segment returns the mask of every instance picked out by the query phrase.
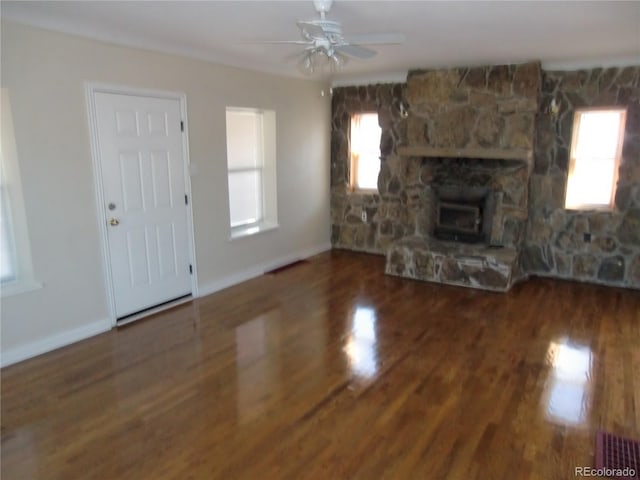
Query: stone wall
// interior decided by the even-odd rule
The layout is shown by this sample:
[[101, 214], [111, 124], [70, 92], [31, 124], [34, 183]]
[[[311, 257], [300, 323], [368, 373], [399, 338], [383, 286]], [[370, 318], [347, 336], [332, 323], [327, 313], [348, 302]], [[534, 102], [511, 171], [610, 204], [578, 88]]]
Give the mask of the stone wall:
[[[640, 288], [640, 67], [586, 70], [574, 72], [543, 72], [537, 63], [514, 66], [499, 66], [411, 72], [406, 84], [378, 85], [336, 88], [333, 95], [331, 187], [332, 243], [337, 248], [384, 254], [400, 240], [424, 237], [432, 227], [429, 215], [433, 177], [449, 170], [453, 179], [460, 173], [474, 176], [467, 167], [482, 165], [477, 173], [485, 172], [483, 184], [496, 186], [496, 182], [505, 182], [507, 216], [502, 217], [503, 244], [520, 250], [520, 272], [622, 286]], [[570, 212], [563, 209], [573, 115], [576, 106], [627, 106], [627, 125], [617, 192], [615, 212]], [[381, 169], [377, 194], [348, 192], [350, 114], [377, 110], [382, 129], [381, 148]], [[533, 172], [511, 164], [508, 168], [516, 169], [516, 175], [499, 174], [494, 178], [486, 178], [494, 164], [481, 160], [439, 160], [398, 156], [398, 146], [423, 143], [434, 147], [534, 149]], [[549, 115], [549, 104], [554, 97], [560, 106], [557, 116]], [[410, 109], [408, 118], [402, 118], [399, 107], [401, 102]]]
[[[583, 70], [572, 72], [543, 72], [542, 102], [536, 121], [535, 164], [530, 183], [530, 211], [524, 253], [521, 260], [523, 269], [529, 273], [620, 286], [640, 287], [640, 67]], [[615, 203], [617, 208], [612, 212], [590, 212], [568, 211], [563, 209], [572, 132], [574, 110], [579, 107], [604, 107], [609, 106], [627, 106], [626, 128]], [[552, 115], [548, 109], [553, 98], [559, 105], [558, 115]]]
[[[332, 243], [333, 247], [380, 254], [384, 254], [390, 243], [406, 234], [406, 197], [402, 196], [397, 178], [391, 181], [390, 171], [403, 168], [396, 154], [396, 147], [406, 139], [406, 120], [400, 114], [400, 103], [405, 101], [405, 84], [383, 84], [369, 86], [334, 88], [332, 102], [331, 197]], [[349, 132], [351, 114], [377, 111], [382, 132], [380, 148], [381, 152], [381, 173], [378, 183], [378, 193], [349, 192]], [[362, 219], [362, 212], [366, 212], [366, 221]]]
[[407, 79], [407, 99], [410, 105], [407, 140], [409, 144], [423, 144], [435, 147], [450, 147], [463, 148], [478, 147], [512, 149], [531, 149], [533, 145], [533, 132], [535, 115], [538, 109], [538, 98], [540, 87], [540, 63], [527, 63], [519, 65], [509, 65], [441, 70], [411, 71]]
[[[435, 166], [431, 160], [397, 156], [397, 146], [412, 144], [426, 144], [435, 147], [532, 148], [534, 119], [538, 103], [540, 68], [538, 63], [410, 72], [407, 83], [334, 88], [332, 103], [332, 140], [331, 189], [332, 243], [334, 247], [383, 254], [394, 241], [407, 236], [428, 234], [431, 196], [430, 188]], [[378, 184], [378, 193], [349, 192], [349, 128], [351, 114], [378, 111], [381, 129], [381, 168]], [[507, 188], [505, 216], [502, 220], [510, 238], [520, 241], [523, 237], [527, 208], [528, 171], [515, 166], [519, 181], [506, 175], [487, 176], [486, 171], [500, 172], [498, 168], [476, 163], [478, 169], [485, 168], [485, 184], [504, 184]], [[400, 113], [400, 102], [409, 109], [409, 118], [403, 118]], [[437, 171], [449, 170], [455, 174], [460, 167], [438, 166]], [[366, 221], [362, 220], [362, 212], [366, 212]]]

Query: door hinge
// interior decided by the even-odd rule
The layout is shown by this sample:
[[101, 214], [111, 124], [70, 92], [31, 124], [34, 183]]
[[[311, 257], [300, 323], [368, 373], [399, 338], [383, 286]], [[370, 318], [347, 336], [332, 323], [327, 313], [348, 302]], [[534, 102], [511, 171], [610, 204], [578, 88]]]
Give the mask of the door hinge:
[[184, 132], [184, 121], [181, 120], [180, 122], [180, 126], [181, 132]]
[[188, 202], [188, 195], [185, 194], [185, 205], [186, 205], [190, 204]]
[[193, 274], [193, 268], [191, 263], [189, 266], [189, 270], [190, 274]]

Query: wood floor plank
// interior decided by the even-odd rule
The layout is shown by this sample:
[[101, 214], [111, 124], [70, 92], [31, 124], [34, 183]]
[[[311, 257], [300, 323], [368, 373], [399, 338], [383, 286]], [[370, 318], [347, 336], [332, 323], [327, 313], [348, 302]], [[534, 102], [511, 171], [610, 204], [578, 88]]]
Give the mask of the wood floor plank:
[[1, 370], [2, 434], [0, 473], [3, 479], [253, 479], [257, 478], [310, 479], [574, 479], [574, 467], [594, 465], [594, 434], [599, 428], [629, 437], [640, 437], [640, 292], [546, 279], [531, 279], [505, 295], [419, 282], [383, 275], [384, 258], [333, 250], [273, 275], [266, 275], [99, 336]]

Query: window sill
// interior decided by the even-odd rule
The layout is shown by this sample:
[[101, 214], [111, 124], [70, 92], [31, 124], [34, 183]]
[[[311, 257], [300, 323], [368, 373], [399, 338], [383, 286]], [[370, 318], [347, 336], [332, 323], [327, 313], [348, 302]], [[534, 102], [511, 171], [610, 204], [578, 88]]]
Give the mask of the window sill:
[[239, 227], [233, 228], [229, 239], [230, 241], [259, 234], [265, 232], [271, 231], [279, 228], [278, 223], [262, 222], [262, 223]]
[[361, 194], [365, 195], [378, 194], [379, 192], [377, 188], [353, 188], [353, 187], [348, 189], [348, 194]]
[[571, 213], [581, 213], [600, 212], [613, 213], [617, 210], [614, 206], [604, 205], [583, 205], [579, 206], [564, 207], [564, 210]]
[[43, 283], [31, 280], [27, 281], [21, 281], [11, 282], [4, 284], [0, 286], [0, 294], [2, 298], [13, 296], [21, 294], [35, 291], [44, 287]]

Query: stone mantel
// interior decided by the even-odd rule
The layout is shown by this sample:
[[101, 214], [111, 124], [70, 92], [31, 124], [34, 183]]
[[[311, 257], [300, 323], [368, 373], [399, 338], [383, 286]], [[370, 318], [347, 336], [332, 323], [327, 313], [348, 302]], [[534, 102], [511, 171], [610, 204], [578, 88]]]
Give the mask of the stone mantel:
[[443, 158], [460, 158], [517, 161], [523, 162], [528, 164], [532, 162], [533, 156], [532, 150], [526, 149], [506, 149], [484, 148], [439, 148], [426, 145], [404, 145], [397, 148], [398, 155], [408, 157]]

